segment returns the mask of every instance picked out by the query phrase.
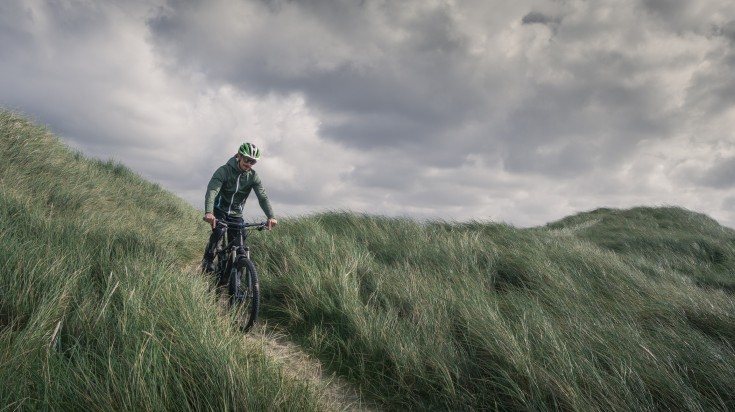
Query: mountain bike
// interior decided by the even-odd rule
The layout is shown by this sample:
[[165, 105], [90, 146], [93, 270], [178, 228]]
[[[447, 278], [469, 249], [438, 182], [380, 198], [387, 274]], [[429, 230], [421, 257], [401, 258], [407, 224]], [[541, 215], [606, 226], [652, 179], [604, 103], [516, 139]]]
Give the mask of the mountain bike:
[[[249, 330], [256, 322], [260, 304], [260, 294], [258, 277], [254, 263], [250, 259], [250, 248], [245, 242], [249, 232], [249, 227], [261, 231], [267, 227], [267, 222], [255, 223], [241, 223], [218, 220], [217, 225], [221, 228], [228, 228], [218, 243], [214, 252], [215, 262], [215, 269], [214, 274], [218, 289], [226, 285], [229, 309], [237, 311], [237, 320], [240, 328], [245, 331]], [[236, 228], [240, 239], [230, 239], [229, 231]], [[237, 243], [243, 246], [238, 250]]]

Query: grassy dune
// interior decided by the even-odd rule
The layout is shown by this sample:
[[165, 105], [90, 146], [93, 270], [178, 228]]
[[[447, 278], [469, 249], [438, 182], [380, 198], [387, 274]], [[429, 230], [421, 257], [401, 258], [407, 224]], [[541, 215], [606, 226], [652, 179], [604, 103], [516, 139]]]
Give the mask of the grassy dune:
[[120, 164], [87, 160], [67, 149], [45, 130], [9, 113], [0, 112], [0, 339], [0, 410], [307, 410], [319, 410], [318, 396], [303, 384], [285, 379], [282, 371], [265, 357], [261, 348], [243, 343], [242, 335], [232, 330], [226, 319], [221, 319], [204, 281], [185, 272], [183, 268], [201, 252], [207, 234], [199, 219], [201, 215], [175, 196], [142, 179]]
[[676, 208], [638, 208], [624, 211], [603, 210], [582, 214], [539, 228], [521, 230], [505, 225], [485, 223], [458, 224], [440, 223], [418, 224], [409, 220], [379, 218], [343, 213], [326, 214], [282, 225], [277, 236], [268, 237], [260, 248], [268, 261], [262, 263], [267, 294], [265, 308], [269, 318], [278, 320], [301, 344], [392, 409], [500, 410], [735, 410], [735, 354], [735, 233], [704, 216]]
[[[275, 231], [252, 236], [253, 257], [261, 275], [264, 320], [361, 390], [363, 396], [383, 410], [693, 410], [735, 410], [735, 233], [707, 217], [678, 207], [621, 210], [601, 209], [528, 230], [488, 222], [460, 223], [414, 221], [337, 212], [283, 220]], [[88, 160], [67, 150], [44, 130], [14, 115], [0, 112], [0, 271], [0, 400], [6, 409], [118, 410], [321, 410], [323, 393], [285, 375], [260, 349], [246, 343], [218, 313], [202, 279], [185, 273], [183, 265], [198, 258], [207, 235], [197, 212], [172, 195], [138, 177], [122, 165]]]

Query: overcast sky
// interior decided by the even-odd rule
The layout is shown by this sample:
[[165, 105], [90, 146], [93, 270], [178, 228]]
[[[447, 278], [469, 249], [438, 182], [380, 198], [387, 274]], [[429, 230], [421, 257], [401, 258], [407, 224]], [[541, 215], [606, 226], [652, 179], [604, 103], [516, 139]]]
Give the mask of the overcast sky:
[[[294, 216], [329, 210], [346, 210], [392, 216], [505, 222], [521, 227], [542, 225], [569, 215], [595, 208], [676, 205], [707, 214], [725, 225], [735, 228], [735, 3], [731, 0], [340, 0], [125, 0], [0, 0], [0, 106], [16, 111], [46, 126], [74, 148], [90, 156], [119, 161], [203, 210], [205, 187], [214, 170], [228, 160], [243, 140], [261, 146], [265, 155], [257, 166], [278, 217]], [[256, 218], [264, 216], [253, 199], [245, 216]]]

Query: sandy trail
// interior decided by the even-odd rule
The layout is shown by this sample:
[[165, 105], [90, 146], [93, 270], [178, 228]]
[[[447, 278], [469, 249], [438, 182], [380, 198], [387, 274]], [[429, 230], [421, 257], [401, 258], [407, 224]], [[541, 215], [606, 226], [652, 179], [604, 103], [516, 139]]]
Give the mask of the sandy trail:
[[[253, 329], [245, 334], [244, 338], [250, 344], [260, 345], [269, 358], [281, 366], [283, 371], [290, 378], [304, 381], [323, 395], [320, 401], [323, 411], [351, 411], [370, 412], [380, 410], [373, 405], [370, 405], [362, 400], [357, 390], [338, 376], [326, 372], [319, 361], [305, 352], [297, 345], [288, 340], [286, 335], [269, 326], [265, 320], [260, 319]], [[201, 276], [199, 262], [188, 265], [187, 270], [197, 276]], [[227, 310], [227, 299], [222, 295], [219, 300], [220, 312], [224, 317]]]
[[257, 325], [254, 329], [247, 334], [245, 338], [260, 344], [271, 359], [283, 366], [283, 371], [294, 379], [304, 380], [313, 387], [320, 389], [324, 396], [321, 400], [324, 410], [337, 411], [376, 411], [375, 406], [369, 406], [361, 399], [357, 390], [341, 378], [326, 372], [319, 361], [306, 353], [297, 345], [289, 341], [286, 336], [278, 333], [266, 325]]

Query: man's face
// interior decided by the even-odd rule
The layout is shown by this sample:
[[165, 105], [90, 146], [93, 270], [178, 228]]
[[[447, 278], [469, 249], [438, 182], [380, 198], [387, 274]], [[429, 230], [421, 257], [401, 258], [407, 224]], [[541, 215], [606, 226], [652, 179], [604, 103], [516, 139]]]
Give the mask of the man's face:
[[238, 153], [237, 158], [238, 156], [238, 164], [239, 168], [243, 171], [248, 171], [251, 169], [252, 165], [256, 163], [256, 160]]

